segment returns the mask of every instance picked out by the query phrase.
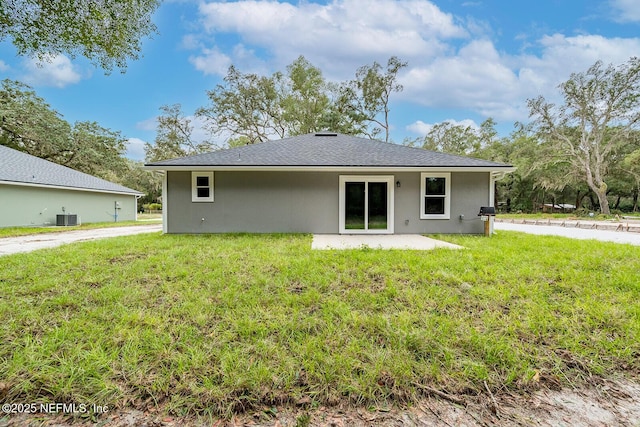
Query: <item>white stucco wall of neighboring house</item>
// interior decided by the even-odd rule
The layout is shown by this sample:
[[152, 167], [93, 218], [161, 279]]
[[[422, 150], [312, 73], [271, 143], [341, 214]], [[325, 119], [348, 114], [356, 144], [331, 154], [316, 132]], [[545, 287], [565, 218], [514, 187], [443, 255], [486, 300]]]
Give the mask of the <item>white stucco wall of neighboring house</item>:
[[116, 221], [115, 215], [117, 214], [117, 221], [135, 220], [137, 213], [137, 200], [135, 195], [75, 190], [35, 186], [13, 185], [0, 182], [0, 227], [23, 226], [49, 226], [56, 225], [56, 214], [65, 214], [76, 214], [80, 223], [105, 222]]

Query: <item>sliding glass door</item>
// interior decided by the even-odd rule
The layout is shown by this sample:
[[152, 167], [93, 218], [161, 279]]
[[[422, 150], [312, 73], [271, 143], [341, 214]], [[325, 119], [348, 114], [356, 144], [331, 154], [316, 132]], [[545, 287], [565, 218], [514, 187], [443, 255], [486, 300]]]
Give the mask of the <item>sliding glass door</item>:
[[393, 176], [340, 176], [340, 233], [393, 233]]

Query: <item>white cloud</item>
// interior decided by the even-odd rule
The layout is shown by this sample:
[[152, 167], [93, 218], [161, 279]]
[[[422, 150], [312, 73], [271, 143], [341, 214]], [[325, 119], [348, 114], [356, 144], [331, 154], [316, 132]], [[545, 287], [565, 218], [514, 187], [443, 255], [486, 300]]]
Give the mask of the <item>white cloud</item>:
[[[437, 123], [431, 124], [426, 123], [420, 120], [419, 120], [407, 126], [406, 129], [411, 132], [420, 136], [426, 136]], [[466, 119], [459, 121], [452, 119], [447, 119], [440, 123], [448, 122], [455, 126], [470, 127], [474, 129], [479, 129], [479, 127], [474, 120]]]
[[553, 69], [554, 73], [559, 72], [568, 76], [569, 72], [583, 71], [598, 60], [608, 63], [619, 64], [625, 62], [632, 56], [636, 56], [640, 49], [640, 38], [608, 38], [598, 35], [583, 35], [572, 37], [567, 37], [561, 34], [556, 34], [543, 37], [539, 42], [543, 49], [543, 53], [540, 58], [525, 58], [526, 63], [536, 64], [546, 69]]
[[152, 117], [136, 123], [135, 127], [140, 130], [149, 131], [155, 131], [157, 126], [157, 117]]
[[206, 128], [206, 122], [203, 117], [195, 116], [187, 116], [187, 118], [192, 123], [190, 123], [193, 128], [192, 133], [192, 139], [197, 142], [202, 142], [210, 139], [210, 135]]
[[5, 61], [0, 60], [0, 72], [4, 72], [9, 70], [10, 68], [11, 67], [4, 62]]
[[134, 160], [139, 161], [144, 160], [145, 156], [144, 145], [145, 145], [145, 141], [141, 139], [137, 138], [129, 138], [126, 143], [127, 148], [126, 153], [126, 157]]
[[197, 70], [201, 71], [206, 75], [212, 74], [224, 76], [232, 62], [231, 58], [227, 55], [222, 53], [216, 48], [209, 49], [205, 47], [202, 51], [202, 55], [190, 57], [189, 61], [194, 65]]
[[[222, 3], [214, 2], [201, 4], [200, 9], [206, 31], [210, 33], [237, 33], [244, 44], [266, 49], [273, 55], [274, 66], [279, 69], [303, 53], [309, 59], [330, 75], [342, 75], [347, 72], [351, 75], [356, 68], [375, 59], [384, 60], [393, 55], [406, 59], [417, 57], [427, 58], [441, 54], [449, 48], [441, 40], [468, 37], [467, 32], [455, 23], [452, 15], [444, 13], [435, 5], [425, 0], [334, 0], [326, 5], [304, 2], [294, 5], [287, 3], [245, 0], [236, 2]], [[220, 52], [210, 48], [204, 51], [201, 60], [192, 62], [202, 71], [219, 70], [221, 59], [229, 59], [236, 63], [236, 57], [220, 58]], [[205, 66], [205, 62], [211, 62], [212, 66]]]
[[416, 65], [400, 79], [405, 89], [402, 97], [420, 104], [433, 107], [462, 108], [470, 108], [485, 115], [503, 115], [502, 109], [520, 94], [517, 76], [497, 51], [491, 42], [486, 40], [476, 40], [462, 47], [455, 55], [438, 58], [428, 63]]
[[616, 12], [615, 17], [616, 20], [622, 22], [640, 22], [640, 3], [636, 0], [611, 0], [611, 5], [615, 12]]
[[568, 78], [572, 72], [582, 72], [598, 60], [615, 64], [626, 62], [635, 52], [640, 52], [640, 39], [611, 39], [592, 35], [569, 37], [559, 34], [542, 37], [537, 43], [541, 50], [539, 55], [526, 54], [511, 56], [498, 52], [492, 42], [485, 40], [474, 40], [465, 45], [452, 55], [437, 58], [427, 63], [416, 63], [402, 78], [405, 90], [401, 96], [405, 99], [431, 107], [468, 108], [485, 116], [494, 118], [500, 121], [511, 120], [526, 120], [528, 116], [525, 100], [540, 95], [553, 99], [560, 95], [556, 87]]
[[49, 57], [42, 61], [33, 58], [29, 58], [24, 61], [24, 66], [28, 72], [23, 78], [24, 81], [32, 85], [41, 86], [52, 86], [62, 88], [68, 85], [77, 83], [82, 79], [82, 75], [78, 72], [67, 56], [63, 55], [57, 55]]
[[189, 50], [194, 50], [202, 46], [200, 39], [197, 34], [187, 34], [182, 37], [181, 46], [183, 48]]
[[[353, 78], [356, 69], [375, 60], [383, 64], [393, 54], [409, 63], [409, 67], [401, 72], [399, 77], [405, 91], [393, 98], [435, 108], [461, 108], [501, 121], [528, 120], [526, 99], [542, 95], [551, 100], [558, 96], [557, 86], [573, 72], [584, 71], [597, 60], [619, 65], [640, 52], [640, 38], [608, 38], [598, 35], [579, 35], [549, 34], [536, 40], [522, 39], [520, 53], [508, 53], [497, 48], [492, 40], [497, 36], [487, 22], [468, 17], [463, 20], [444, 12], [429, 0], [331, 0], [327, 5], [306, 1], [297, 2], [240, 0], [233, 2], [201, 2], [199, 10], [208, 42], [202, 42], [191, 61], [196, 68], [206, 74], [224, 75], [232, 62], [242, 70], [266, 74], [275, 70], [281, 70], [301, 54], [322, 69], [327, 78], [337, 80]], [[640, 15], [640, 3], [635, 0], [609, 0], [631, 20]], [[234, 45], [226, 46], [219, 42], [224, 34], [233, 34]], [[470, 1], [465, 4], [471, 8], [478, 2]]]

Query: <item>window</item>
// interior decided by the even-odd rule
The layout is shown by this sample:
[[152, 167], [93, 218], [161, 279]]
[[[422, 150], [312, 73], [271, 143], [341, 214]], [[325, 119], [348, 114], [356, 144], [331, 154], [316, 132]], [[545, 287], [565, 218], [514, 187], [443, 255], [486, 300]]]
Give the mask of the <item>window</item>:
[[213, 172], [192, 172], [192, 202], [214, 202], [213, 185]]
[[450, 219], [450, 173], [421, 173], [421, 190], [420, 219]]

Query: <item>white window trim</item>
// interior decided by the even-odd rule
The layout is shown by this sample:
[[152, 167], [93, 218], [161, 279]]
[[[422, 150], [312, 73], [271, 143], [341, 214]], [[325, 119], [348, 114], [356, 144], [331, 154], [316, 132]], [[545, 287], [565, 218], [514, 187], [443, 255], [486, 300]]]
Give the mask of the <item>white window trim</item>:
[[[192, 202], [214, 202], [214, 172], [192, 172], [192, 180], [191, 184], [192, 192]], [[208, 188], [210, 189], [209, 193], [209, 197], [198, 197], [197, 192], [197, 177], [209, 177], [209, 184]]]
[[[451, 182], [451, 173], [437, 172], [427, 172], [421, 173], [420, 198], [420, 219], [450, 219]], [[433, 178], [445, 178], [445, 195], [443, 196], [444, 200], [444, 214], [424, 214], [425, 208], [426, 186], [426, 178]]]

